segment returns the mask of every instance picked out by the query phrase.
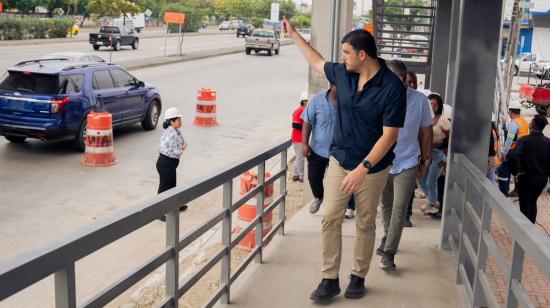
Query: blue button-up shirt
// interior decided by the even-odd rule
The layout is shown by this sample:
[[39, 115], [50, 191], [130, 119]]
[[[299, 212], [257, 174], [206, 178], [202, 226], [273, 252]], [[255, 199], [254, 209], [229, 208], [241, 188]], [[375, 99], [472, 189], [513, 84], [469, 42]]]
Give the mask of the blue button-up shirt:
[[[383, 67], [364, 86], [362, 90], [358, 91], [359, 74], [348, 71], [344, 64], [327, 62], [324, 68], [325, 74], [330, 83], [336, 86], [337, 90], [338, 111], [333, 136], [333, 143], [331, 147], [331, 155], [335, 157], [344, 169], [351, 170], [357, 167], [366, 157], [383, 134], [383, 127], [403, 127], [406, 113], [406, 87], [400, 79], [386, 67], [384, 60], [378, 59]], [[375, 173], [384, 170], [392, 163], [394, 157], [393, 148], [369, 171]]]
[[329, 90], [316, 94], [307, 105], [306, 109], [302, 114], [302, 119], [312, 127], [312, 132], [309, 144], [313, 152], [323, 157], [328, 158], [330, 157], [330, 150], [337, 111], [334, 105], [330, 102], [329, 95]]
[[395, 156], [392, 167], [390, 171], [391, 174], [398, 174], [405, 170], [417, 166], [419, 161], [419, 157], [421, 153], [419, 139], [419, 131], [421, 127], [428, 127], [432, 125], [431, 105], [425, 95], [413, 89], [409, 88], [407, 91], [407, 107], [404, 127], [400, 129], [397, 142], [393, 152]]

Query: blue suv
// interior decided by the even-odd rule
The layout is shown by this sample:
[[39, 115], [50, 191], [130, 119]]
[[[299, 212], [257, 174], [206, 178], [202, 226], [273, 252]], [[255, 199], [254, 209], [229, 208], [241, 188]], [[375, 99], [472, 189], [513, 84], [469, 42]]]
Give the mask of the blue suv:
[[72, 139], [74, 147], [78, 150], [83, 151], [87, 114], [92, 111], [106, 111], [112, 114], [114, 128], [140, 123], [146, 131], [156, 129], [162, 105], [161, 98], [156, 88], [137, 79], [118, 65], [110, 63], [77, 63], [58, 60], [38, 60], [22, 62], [11, 68], [0, 80], [0, 134], [12, 142], [24, 142], [26, 138], [34, 138], [45, 140]]

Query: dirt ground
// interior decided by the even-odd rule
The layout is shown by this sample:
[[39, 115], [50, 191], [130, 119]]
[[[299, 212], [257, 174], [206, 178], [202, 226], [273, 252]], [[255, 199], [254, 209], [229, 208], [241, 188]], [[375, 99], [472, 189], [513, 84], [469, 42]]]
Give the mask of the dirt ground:
[[[154, 277], [149, 277], [131, 290], [133, 293], [127, 292], [118, 300], [114, 302], [112, 306], [124, 308], [145, 308], [158, 306], [165, 294], [164, 275], [164, 270], [157, 272]], [[180, 299], [178, 307], [187, 308], [203, 307], [220, 287], [221, 262], [218, 262], [203, 278]], [[180, 260], [180, 285], [221, 250], [222, 246], [219, 242], [202, 249], [198, 250]], [[306, 183], [293, 182], [291, 178], [291, 172], [287, 172], [287, 179], [286, 216], [287, 220], [291, 219], [303, 206], [303, 186]], [[231, 251], [231, 268], [234, 270], [247, 258], [248, 252], [236, 248]], [[280, 192], [280, 184], [277, 180], [274, 186], [274, 199], [278, 197]], [[273, 211], [273, 226], [279, 222], [278, 208]], [[293, 162], [288, 165], [288, 170], [293, 170]]]

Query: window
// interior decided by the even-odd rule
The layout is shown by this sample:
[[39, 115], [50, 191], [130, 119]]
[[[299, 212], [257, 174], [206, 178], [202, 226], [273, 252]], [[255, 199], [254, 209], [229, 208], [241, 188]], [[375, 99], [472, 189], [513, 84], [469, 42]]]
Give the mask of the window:
[[111, 71], [114, 80], [117, 87], [125, 87], [134, 86], [135, 84], [135, 78], [126, 72], [122, 70], [118, 69], [115, 69]]
[[75, 74], [73, 75], [62, 76], [61, 75], [59, 85], [60, 83], [61, 93], [68, 94], [78, 93], [82, 89], [84, 81], [84, 75], [82, 74]]
[[273, 38], [274, 36], [273, 32], [265, 31], [255, 31], [253, 34], [254, 37], [260, 37], [269, 38]]
[[48, 94], [60, 94], [59, 77], [56, 75], [41, 74], [26, 72], [11, 71], [4, 76], [0, 82], [0, 89], [3, 90], [18, 92]]
[[93, 73], [94, 83], [93, 81], [93, 86], [95, 90], [108, 89], [116, 88], [115, 87], [112, 77], [108, 70], [99, 70], [101, 71], [96, 71]]

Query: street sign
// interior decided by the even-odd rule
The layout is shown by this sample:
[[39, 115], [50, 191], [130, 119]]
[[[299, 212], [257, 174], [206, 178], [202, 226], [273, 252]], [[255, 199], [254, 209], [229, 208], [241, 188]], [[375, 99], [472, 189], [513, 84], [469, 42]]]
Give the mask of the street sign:
[[147, 9], [144, 13], [145, 16], [150, 17], [152, 15], [152, 11], [149, 9]]
[[272, 3], [271, 6], [271, 20], [274, 21], [279, 21], [279, 3]]
[[180, 25], [185, 23], [185, 14], [183, 13], [165, 12], [164, 15], [164, 21], [165, 23], [169, 23], [180, 24]]

